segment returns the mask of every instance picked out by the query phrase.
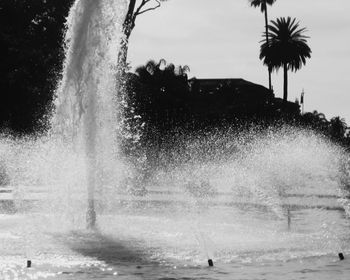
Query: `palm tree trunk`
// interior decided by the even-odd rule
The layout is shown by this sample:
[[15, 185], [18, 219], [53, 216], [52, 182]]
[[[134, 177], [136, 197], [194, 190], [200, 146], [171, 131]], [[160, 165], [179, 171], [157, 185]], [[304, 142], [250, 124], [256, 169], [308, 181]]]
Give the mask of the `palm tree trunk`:
[[288, 70], [287, 63], [284, 63], [284, 83], [283, 100], [285, 102], [287, 102], [288, 90]]
[[[267, 45], [268, 45], [269, 41], [268, 34], [268, 23], [267, 6], [265, 2], [264, 6], [265, 5], [265, 33]], [[268, 67], [269, 86], [270, 91], [272, 90], [271, 73], [271, 69], [272, 68]]]

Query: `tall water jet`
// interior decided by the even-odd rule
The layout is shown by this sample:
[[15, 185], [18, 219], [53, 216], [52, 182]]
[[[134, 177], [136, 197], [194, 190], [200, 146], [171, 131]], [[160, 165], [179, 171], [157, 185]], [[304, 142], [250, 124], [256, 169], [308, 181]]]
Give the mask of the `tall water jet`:
[[87, 211], [87, 227], [94, 228], [96, 219], [94, 196], [97, 187], [108, 182], [114, 176], [113, 172], [116, 167], [117, 150], [116, 135], [118, 120], [117, 121], [116, 85], [115, 69], [120, 38], [121, 23], [125, 9], [125, 1], [81, 0], [77, 0], [70, 11], [67, 22], [67, 30], [65, 39], [66, 51], [62, 80], [57, 88], [55, 106], [56, 110], [52, 122], [52, 134], [60, 139], [77, 154], [85, 158], [86, 170], [86, 180], [88, 200]]

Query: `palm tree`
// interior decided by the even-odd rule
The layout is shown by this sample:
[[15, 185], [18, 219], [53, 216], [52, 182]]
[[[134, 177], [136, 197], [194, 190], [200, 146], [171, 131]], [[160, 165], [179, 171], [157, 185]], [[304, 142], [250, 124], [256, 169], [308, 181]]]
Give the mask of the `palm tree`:
[[158, 63], [153, 60], [148, 60], [145, 65], [140, 66], [135, 69], [135, 71], [140, 78], [144, 80], [149, 79], [153, 75], [157, 68]]
[[[269, 41], [268, 32], [268, 22], [267, 5], [268, 5], [272, 6], [276, 0], [249, 0], [249, 1], [251, 5], [252, 6], [256, 8], [256, 7], [260, 7], [262, 13], [264, 13], [265, 17], [265, 32], [266, 41], [267, 45]], [[272, 90], [271, 73], [271, 69], [269, 66], [268, 70], [269, 80], [269, 89]]]
[[294, 17], [294, 19], [281, 17], [275, 21], [271, 21], [271, 24], [267, 26], [269, 31], [268, 33], [269, 41], [268, 43], [263, 39], [260, 52], [260, 59], [264, 61], [262, 62], [273, 70], [277, 70], [282, 66], [284, 70], [284, 84], [283, 99], [286, 103], [288, 94], [288, 70], [291, 70], [295, 72], [301, 68], [306, 62], [306, 58], [311, 58], [311, 50], [307, 44], [306, 40], [308, 37], [302, 34], [306, 31], [306, 28], [299, 28], [299, 24]]
[[140, 81], [145, 88], [152, 89], [150, 93], [153, 95], [166, 93], [167, 95], [171, 94], [176, 95], [177, 92], [185, 92], [188, 85], [188, 78], [187, 74], [190, 70], [189, 66], [186, 65], [182, 66], [180, 65], [176, 67], [173, 63], [168, 63], [163, 58], [157, 62], [153, 60], [150, 60], [144, 65], [137, 67], [135, 71]]
[[156, 85], [160, 87], [160, 83], [168, 83], [168, 87], [170, 85], [170, 81], [184, 79], [185, 79], [187, 83], [187, 74], [190, 70], [189, 66], [186, 65], [182, 66], [180, 65], [176, 67], [173, 63], [167, 64], [166, 59], [160, 59], [158, 63], [154, 60], [150, 60], [144, 65], [137, 67], [135, 70], [136, 73], [143, 82], [148, 82], [152, 81], [158, 84]]
[[187, 78], [187, 73], [190, 72], [190, 69], [188, 65], [184, 65], [184, 66], [179, 65], [176, 70], [176, 74], [179, 76], [181, 76]]
[[312, 118], [311, 124], [313, 127], [314, 128], [321, 131], [326, 132], [328, 128], [329, 123], [327, 119], [326, 118], [325, 114], [316, 110], [315, 109], [312, 113], [308, 113], [311, 114], [311, 120]]

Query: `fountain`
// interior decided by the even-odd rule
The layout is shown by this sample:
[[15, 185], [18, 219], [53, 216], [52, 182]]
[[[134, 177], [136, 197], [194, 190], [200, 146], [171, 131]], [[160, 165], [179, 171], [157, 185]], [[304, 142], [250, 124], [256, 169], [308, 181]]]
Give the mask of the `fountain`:
[[87, 225], [91, 228], [95, 226], [96, 215], [94, 201], [95, 186], [108, 183], [100, 180], [107, 180], [111, 173], [108, 169], [116, 165], [114, 161], [117, 154], [115, 141], [117, 125], [117, 110], [115, 98], [116, 94], [116, 85], [114, 65], [117, 60], [117, 48], [120, 37], [120, 30], [123, 6], [121, 4], [109, 3], [105, 1], [76, 1], [69, 14], [66, 38], [67, 48], [62, 80], [57, 91], [56, 110], [52, 123], [54, 137], [64, 137], [64, 141], [72, 142], [74, 152], [86, 156], [86, 166], [88, 193]]
[[[67, 20], [66, 56], [62, 78], [56, 90], [55, 111], [52, 116], [52, 127], [47, 135], [24, 139], [16, 139], [4, 134], [0, 139], [0, 179], [2, 183], [0, 194], [0, 279], [39, 279], [43, 278], [72, 279], [85, 279], [89, 278], [112, 279], [118, 276], [131, 279], [182, 279], [186, 277], [193, 279], [232, 279], [232, 275], [238, 278], [255, 279], [261, 277], [283, 279], [295, 279], [303, 277], [328, 279], [341, 273], [350, 275], [345, 255], [350, 254], [348, 217], [350, 213], [349, 195], [345, 186], [349, 183], [348, 155], [339, 147], [323, 137], [310, 131], [288, 126], [237, 132], [229, 128], [204, 135], [187, 135], [178, 145], [179, 149], [167, 151], [177, 161], [170, 165], [162, 156], [144, 186], [148, 192], [134, 194], [129, 192], [124, 183], [137, 172], [120, 158], [117, 137], [120, 132], [116, 95], [115, 63], [117, 59], [117, 47], [121, 37], [121, 22], [126, 9], [126, 1], [77, 0], [72, 7]], [[344, 262], [338, 262], [338, 252], [345, 256]], [[207, 266], [215, 262], [215, 268], [208, 270]]]

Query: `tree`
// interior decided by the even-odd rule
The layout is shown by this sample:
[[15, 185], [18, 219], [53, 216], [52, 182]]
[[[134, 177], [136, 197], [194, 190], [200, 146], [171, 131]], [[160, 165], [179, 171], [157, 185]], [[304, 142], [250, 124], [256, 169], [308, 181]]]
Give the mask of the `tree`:
[[158, 61], [150, 60], [144, 65], [137, 67], [135, 71], [138, 77], [138, 81], [141, 85], [137, 99], [141, 99], [137, 103], [151, 104], [152, 110], [156, 109], [160, 104], [156, 103], [166, 99], [168, 101], [168, 105], [172, 104], [172, 101], [183, 99], [183, 95], [188, 91], [188, 79], [187, 74], [190, 70], [187, 65], [176, 67], [173, 63], [168, 64], [163, 58]]
[[[264, 13], [265, 17], [265, 32], [266, 42], [268, 45], [269, 40], [268, 31], [268, 22], [267, 5], [273, 6], [272, 5], [277, 1], [275, 0], [249, 0], [251, 6], [256, 7], [260, 7], [262, 13]], [[271, 73], [271, 68], [268, 68], [269, 84], [269, 89], [272, 90]]]
[[294, 19], [281, 17], [275, 21], [271, 21], [271, 25], [268, 25], [268, 31], [269, 41], [267, 42], [263, 39], [260, 52], [260, 59], [264, 61], [262, 62], [273, 70], [277, 70], [281, 67], [283, 67], [284, 73], [284, 82], [283, 99], [286, 103], [288, 95], [288, 69], [295, 72], [298, 70], [304, 65], [306, 64], [306, 58], [311, 58], [311, 50], [307, 43], [306, 39], [309, 38], [303, 34], [306, 30], [306, 28], [299, 28], [299, 24], [294, 17]]
[[1, 1], [0, 8], [0, 77], [0, 128], [5, 127], [19, 133], [27, 133], [46, 128], [43, 119], [52, 103], [53, 94], [62, 63], [63, 55], [62, 43], [65, 19], [73, 0], [21, 0], [19, 1]]
[[330, 121], [329, 127], [330, 129], [330, 136], [338, 140], [342, 140], [344, 137], [347, 129], [347, 125], [344, 119], [339, 117], [333, 117]]
[[329, 123], [327, 119], [326, 118], [325, 114], [322, 113], [317, 111], [317, 110], [312, 111], [314, 112], [309, 112], [302, 115], [301, 118], [303, 123], [309, 127], [313, 128], [314, 129], [319, 132], [322, 132], [323, 134], [327, 134], [329, 129], [328, 130]]
[[128, 10], [122, 27], [122, 31], [124, 35], [122, 39], [120, 44], [120, 48], [118, 56], [118, 70], [121, 75], [125, 71], [127, 64], [127, 60], [128, 46], [130, 35], [136, 24], [136, 18], [140, 15], [152, 10], [154, 10], [160, 7], [162, 2], [166, 1], [168, 0], [141, 0], [137, 6], [137, 0], [129, 0]]

